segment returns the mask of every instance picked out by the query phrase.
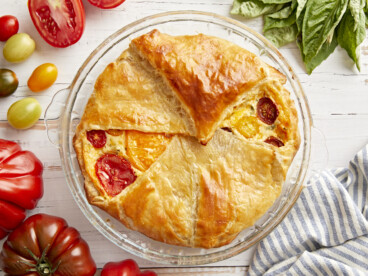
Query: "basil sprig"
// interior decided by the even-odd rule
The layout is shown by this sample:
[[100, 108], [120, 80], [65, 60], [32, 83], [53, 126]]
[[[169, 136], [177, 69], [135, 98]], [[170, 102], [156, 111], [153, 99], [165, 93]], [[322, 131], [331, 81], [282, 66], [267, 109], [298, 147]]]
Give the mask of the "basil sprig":
[[311, 74], [313, 70], [325, 60], [335, 49], [339, 45], [346, 51], [357, 67], [360, 71], [359, 58], [359, 46], [366, 37], [366, 26], [368, 26], [368, 0], [234, 0], [231, 14], [239, 14], [249, 18], [257, 17], [262, 15], [264, 19], [264, 25], [263, 30], [265, 37], [269, 39], [277, 48], [291, 42], [296, 41], [308, 74]]

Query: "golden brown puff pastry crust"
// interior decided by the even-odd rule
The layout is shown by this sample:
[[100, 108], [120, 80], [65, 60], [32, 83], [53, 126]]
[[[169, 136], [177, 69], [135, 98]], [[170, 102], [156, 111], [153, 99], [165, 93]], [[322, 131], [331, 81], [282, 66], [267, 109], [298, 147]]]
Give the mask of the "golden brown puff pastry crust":
[[[85, 181], [85, 189], [89, 202], [105, 210], [129, 228], [136, 230], [156, 240], [175, 245], [206, 248], [217, 247], [230, 243], [241, 231], [250, 226], [267, 211], [279, 195], [289, 166], [300, 144], [296, 109], [288, 91], [282, 86], [287, 79], [280, 72], [261, 61], [257, 56], [225, 40], [200, 34], [192, 36], [171, 36], [155, 30], [133, 40], [130, 46], [115, 62], [111, 63], [97, 79], [94, 92], [89, 100], [74, 138], [74, 146]], [[137, 178], [133, 183], [114, 196], [110, 196], [104, 189], [97, 176], [95, 163], [103, 154], [115, 154], [130, 162]], [[257, 103], [264, 97], [271, 99], [277, 106], [278, 116], [272, 124], [266, 124], [257, 118]], [[106, 144], [101, 148], [95, 148], [87, 138], [87, 130], [106, 129]], [[277, 147], [264, 141], [271, 136], [278, 138], [283, 146]]]
[[139, 53], [141, 57], [147, 60], [164, 79], [178, 98], [193, 120], [197, 131], [196, 136], [204, 144], [209, 141], [219, 124], [231, 111], [234, 105], [241, 101], [242, 95], [271, 75], [284, 84], [286, 78], [275, 69], [265, 64], [255, 55], [240, 47], [225, 40], [200, 34], [195, 36], [181, 36], [177, 37], [163, 34], [156, 30], [134, 39], [131, 46]]

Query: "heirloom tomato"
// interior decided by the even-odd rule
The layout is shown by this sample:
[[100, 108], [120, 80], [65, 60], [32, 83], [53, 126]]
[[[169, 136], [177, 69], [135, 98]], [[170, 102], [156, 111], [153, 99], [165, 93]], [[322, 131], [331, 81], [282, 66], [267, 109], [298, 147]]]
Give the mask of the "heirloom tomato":
[[0, 16], [0, 41], [5, 41], [18, 32], [19, 26], [19, 24], [17, 18], [11, 15]]
[[46, 276], [50, 275], [67, 276], [93, 276], [96, 270], [96, 265], [90, 254], [89, 248], [87, 244], [81, 237], [79, 233], [75, 228], [69, 227], [65, 220], [59, 217], [52, 216], [45, 214], [36, 214], [27, 219], [16, 229], [9, 235], [3, 246], [0, 258], [1, 268], [9, 275], [35, 275]]
[[88, 0], [91, 4], [100, 8], [105, 9], [115, 8], [116, 7], [123, 3], [126, 0]]
[[154, 276], [158, 275], [155, 272], [148, 270], [141, 272], [137, 264], [134, 260], [130, 259], [129, 259], [118, 262], [110, 262], [106, 264], [105, 265], [101, 273], [101, 276]]
[[52, 46], [63, 48], [71, 45], [77, 42], [81, 37], [83, 33], [85, 24], [85, 11], [81, 0], [28, 0], [28, 8], [33, 22], [36, 28], [44, 40]]
[[42, 164], [34, 154], [28, 151], [22, 151], [20, 146], [16, 143], [11, 141], [0, 139], [0, 239], [4, 238], [7, 234], [19, 225], [25, 219], [25, 210], [35, 208], [38, 201], [43, 196], [43, 183], [42, 176], [43, 168]]

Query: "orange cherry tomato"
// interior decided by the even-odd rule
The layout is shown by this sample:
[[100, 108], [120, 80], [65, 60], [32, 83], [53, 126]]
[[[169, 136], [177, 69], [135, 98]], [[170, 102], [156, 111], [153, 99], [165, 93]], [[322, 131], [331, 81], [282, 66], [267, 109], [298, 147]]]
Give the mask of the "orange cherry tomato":
[[58, 73], [57, 67], [53, 64], [49, 63], [45, 63], [37, 67], [33, 72], [29, 79], [27, 84], [31, 91], [35, 92], [39, 92], [48, 88], [56, 81]]

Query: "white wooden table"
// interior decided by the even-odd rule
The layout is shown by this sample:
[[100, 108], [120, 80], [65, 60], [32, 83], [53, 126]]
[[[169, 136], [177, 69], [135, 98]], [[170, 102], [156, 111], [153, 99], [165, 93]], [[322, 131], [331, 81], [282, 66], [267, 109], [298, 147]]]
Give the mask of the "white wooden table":
[[[142, 268], [152, 268], [160, 275], [192, 275], [196, 274], [237, 275], [244, 275], [250, 262], [253, 250], [248, 250], [237, 256], [221, 262], [199, 267], [168, 267], [138, 258], [122, 250], [103, 237], [86, 219], [74, 201], [67, 186], [61, 166], [58, 151], [48, 140], [43, 121], [43, 116], [33, 128], [26, 130], [16, 130], [7, 125], [6, 114], [9, 106], [17, 100], [30, 96], [38, 99], [45, 110], [55, 92], [69, 85], [80, 66], [90, 53], [108, 36], [129, 23], [146, 16], [161, 12], [179, 10], [195, 10], [211, 12], [237, 19], [261, 33], [262, 19], [246, 20], [237, 16], [231, 16], [229, 12], [232, 5], [232, 0], [128, 0], [120, 6], [111, 10], [103, 10], [90, 5], [87, 0], [83, 0], [86, 14], [86, 26], [83, 36], [77, 44], [65, 49], [59, 49], [49, 46], [39, 35], [32, 23], [25, 0], [0, 0], [0, 15], [11, 14], [18, 18], [20, 25], [20, 32], [26, 32], [36, 40], [36, 51], [28, 60], [19, 64], [10, 64], [0, 55], [0, 68], [8, 68], [16, 73], [20, 82], [18, 90], [12, 95], [6, 98], [0, 98], [0, 138], [17, 141], [24, 149], [32, 150], [44, 163], [44, 195], [37, 208], [27, 215], [42, 212], [59, 216], [66, 219], [70, 225], [78, 229], [89, 245], [93, 256], [99, 268], [109, 261], [116, 261], [128, 258], [134, 258]], [[346, 166], [351, 157], [368, 142], [368, 38], [361, 47], [361, 73], [357, 71], [344, 51], [338, 48], [333, 55], [310, 75], [306, 74], [296, 44], [289, 44], [280, 50], [293, 67], [301, 81], [310, 104], [315, 127], [324, 134], [329, 157], [326, 167]], [[59, 75], [55, 84], [46, 91], [36, 94], [31, 92], [27, 86], [27, 81], [34, 68], [45, 62], [52, 62], [58, 67]], [[0, 43], [1, 49], [4, 43]]]

